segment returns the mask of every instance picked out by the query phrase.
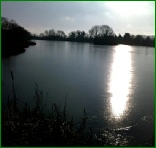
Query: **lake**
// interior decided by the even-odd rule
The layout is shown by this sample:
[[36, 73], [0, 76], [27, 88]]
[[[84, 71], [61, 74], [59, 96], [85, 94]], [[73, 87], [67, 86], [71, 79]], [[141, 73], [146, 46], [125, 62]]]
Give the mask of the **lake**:
[[152, 139], [154, 134], [154, 69], [155, 53], [154, 48], [148, 47], [121, 45], [113, 46], [95, 45], [87, 43], [64, 42], [58, 41], [42, 41], [36, 40], [37, 45], [27, 48], [25, 53], [7, 58], [2, 58], [2, 103], [4, 107], [7, 104], [8, 94], [11, 99], [12, 93], [12, 83], [10, 71], [13, 70], [15, 89], [17, 98], [23, 102], [27, 102], [31, 106], [33, 106], [35, 101], [33, 97], [35, 94], [34, 88], [36, 83], [43, 92], [45, 106], [50, 109], [53, 102], [63, 107], [66, 99], [67, 102], [67, 109], [70, 115], [73, 115], [75, 123], [82, 119], [84, 107], [88, 116], [87, 125], [93, 127], [93, 131], [103, 133], [102, 136], [106, 136], [112, 143], [112, 145], [144, 145]]

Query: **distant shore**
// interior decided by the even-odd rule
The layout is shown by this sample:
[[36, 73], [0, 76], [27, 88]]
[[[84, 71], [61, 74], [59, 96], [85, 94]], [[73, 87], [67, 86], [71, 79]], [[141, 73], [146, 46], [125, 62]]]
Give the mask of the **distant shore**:
[[112, 46], [121, 44], [125, 45], [134, 46], [138, 46], [149, 47], [153, 47], [153, 48], [156, 46], [152, 45], [148, 45], [134, 44], [130, 44], [126, 43], [128, 44], [124, 43], [115, 43], [105, 44], [98, 42], [93, 42], [89, 40], [85, 41], [70, 40], [69, 39], [59, 40], [53, 40], [41, 38], [33, 38], [34, 40], [38, 40], [51, 41], [66, 41], [70, 42], [83, 43], [91, 43], [95, 45], [108, 45]]

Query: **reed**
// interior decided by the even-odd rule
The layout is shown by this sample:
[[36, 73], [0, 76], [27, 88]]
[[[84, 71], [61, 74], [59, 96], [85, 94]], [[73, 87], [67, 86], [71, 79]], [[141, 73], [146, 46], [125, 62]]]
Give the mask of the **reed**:
[[[14, 76], [11, 70], [12, 84], [13, 98], [8, 97], [8, 102], [6, 107], [3, 111], [2, 120], [2, 146], [88, 146], [91, 141], [92, 134], [88, 135], [85, 131], [87, 119], [86, 110], [84, 109], [83, 115], [81, 121], [77, 124], [73, 124], [73, 118], [67, 113], [66, 108], [67, 98], [70, 90], [66, 93], [64, 106], [62, 110], [57, 104], [53, 103], [51, 107], [51, 110], [46, 110], [46, 106], [43, 102], [44, 98], [43, 92], [38, 87], [37, 83], [35, 83], [34, 91], [34, 95], [35, 107], [30, 108], [28, 104], [23, 102], [16, 97], [16, 92], [14, 88]], [[20, 102], [23, 106], [20, 105], [16, 102]]]

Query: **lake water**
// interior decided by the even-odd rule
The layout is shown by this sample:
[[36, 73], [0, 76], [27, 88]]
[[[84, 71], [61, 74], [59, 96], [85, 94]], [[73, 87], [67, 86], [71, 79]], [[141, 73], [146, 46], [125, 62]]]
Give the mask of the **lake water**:
[[12, 82], [10, 72], [12, 69], [14, 76], [15, 89], [17, 98], [24, 102], [28, 102], [32, 106], [34, 105], [34, 101], [33, 97], [35, 93], [34, 91], [35, 83], [37, 83], [40, 90], [42, 90], [44, 95], [44, 101], [46, 104], [47, 108], [50, 108], [52, 103], [56, 103], [63, 107], [67, 93], [68, 91], [67, 102], [67, 109], [70, 115], [74, 116], [74, 121], [77, 122], [82, 118], [84, 107], [88, 117], [87, 125], [93, 127], [94, 131], [103, 131], [103, 136], [107, 136], [112, 143], [112, 145], [136, 145], [136, 143], [142, 145], [149, 142], [153, 138], [154, 130], [154, 63], [155, 55], [154, 48], [147, 47], [122, 45], [114, 46], [107, 46], [95, 45], [87, 43], [61, 42], [57, 41], [34, 41], [38, 44], [27, 48], [26, 52], [22, 54], [8, 58], [2, 59], [2, 102], [5, 107], [8, 96], [12, 97]]

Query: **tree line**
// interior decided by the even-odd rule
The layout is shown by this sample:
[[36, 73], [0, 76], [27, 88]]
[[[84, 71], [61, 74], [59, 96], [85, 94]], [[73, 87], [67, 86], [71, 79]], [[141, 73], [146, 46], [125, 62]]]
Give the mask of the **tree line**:
[[118, 37], [114, 32], [112, 28], [107, 25], [96, 25], [89, 29], [88, 33], [85, 32], [80, 30], [72, 31], [67, 35], [66, 35], [64, 31], [60, 30], [56, 30], [56, 32], [54, 29], [46, 30], [42, 33], [39, 34], [41, 35], [37, 35], [33, 34], [32, 37], [34, 39], [49, 40], [66, 41], [85, 42], [90, 42], [95, 44], [104, 45], [112, 45], [123, 44], [130, 45], [147, 46], [154, 47], [155, 45], [155, 37], [153, 36], [137, 35], [133, 35], [129, 33], [125, 33], [122, 37], [119, 33]]
[[89, 42], [94, 44], [103, 45], [112, 45], [123, 44], [132, 45], [147, 46], [154, 47], [155, 45], [155, 37], [140, 35], [132, 35], [129, 33], [125, 33], [123, 37], [119, 34], [117, 37], [112, 28], [107, 25], [96, 25], [91, 28], [88, 32], [82, 31], [81, 30], [71, 31], [67, 36], [64, 31], [60, 30], [53, 30], [55, 29], [46, 30], [42, 33], [39, 35], [32, 34], [21, 26], [17, 24], [14, 20], [8, 20], [7, 18], [3, 17], [2, 18], [1, 32], [2, 42], [2, 57], [4, 56], [15, 55], [19, 53], [24, 52], [26, 48], [30, 45], [35, 45], [35, 43], [31, 41], [31, 39], [48, 40], [64, 41], [85, 42]]

